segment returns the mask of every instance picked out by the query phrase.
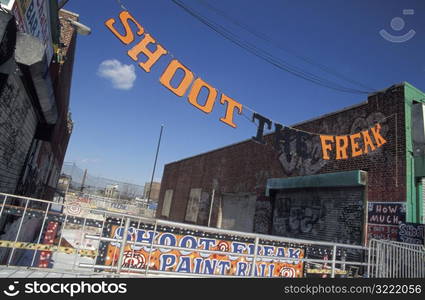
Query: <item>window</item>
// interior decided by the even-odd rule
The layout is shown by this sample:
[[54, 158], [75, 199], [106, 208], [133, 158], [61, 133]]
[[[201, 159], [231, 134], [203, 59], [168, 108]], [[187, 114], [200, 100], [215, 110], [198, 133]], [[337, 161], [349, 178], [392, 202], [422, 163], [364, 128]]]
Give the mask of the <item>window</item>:
[[191, 188], [190, 193], [186, 211], [185, 221], [196, 223], [198, 215], [200, 198], [201, 198], [201, 193], [202, 189], [198, 188]]
[[173, 190], [171, 189], [169, 189], [165, 191], [165, 193], [164, 200], [162, 210], [162, 216], [164, 216], [169, 217], [171, 206], [172, 199], [173, 195]]

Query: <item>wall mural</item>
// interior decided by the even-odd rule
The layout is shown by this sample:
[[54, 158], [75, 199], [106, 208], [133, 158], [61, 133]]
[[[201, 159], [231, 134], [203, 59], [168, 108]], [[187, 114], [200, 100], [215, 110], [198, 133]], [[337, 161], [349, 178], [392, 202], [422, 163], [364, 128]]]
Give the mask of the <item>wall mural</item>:
[[309, 133], [288, 127], [283, 127], [280, 131], [277, 145], [279, 153], [279, 160], [284, 171], [287, 176], [303, 176], [316, 174], [331, 161], [334, 156], [336, 161], [362, 155], [366, 155], [368, 159], [375, 161], [380, 158], [383, 151], [383, 146], [387, 141], [382, 137], [387, 135], [390, 127], [383, 121], [387, 118], [380, 112], [376, 112], [364, 117], [360, 116], [355, 118], [351, 125], [347, 128], [346, 119], [339, 118], [334, 122], [323, 122], [317, 129], [318, 132], [342, 132], [345, 127], [348, 135], [338, 136], [329, 136]]

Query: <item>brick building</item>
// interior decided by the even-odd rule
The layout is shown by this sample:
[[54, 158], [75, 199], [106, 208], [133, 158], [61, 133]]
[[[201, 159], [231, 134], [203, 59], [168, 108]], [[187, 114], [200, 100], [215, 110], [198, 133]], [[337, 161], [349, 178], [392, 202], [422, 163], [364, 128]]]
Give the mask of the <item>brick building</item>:
[[[18, 32], [16, 34], [16, 50], [11, 61], [15, 61], [17, 68], [16, 72], [3, 72], [0, 88], [0, 192], [23, 195], [50, 200], [53, 199], [73, 125], [69, 109], [69, 103], [76, 42], [76, 31], [70, 20], [78, 21], [79, 15], [63, 10], [58, 10], [56, 1], [29, 1], [23, 2], [11, 0], [2, 5], [16, 20]], [[41, 29], [37, 31], [28, 26], [28, 18], [31, 14], [31, 18], [43, 20], [48, 16], [47, 22], [37, 24]], [[40, 32], [47, 32], [45, 37]]]
[[[282, 236], [356, 244], [361, 244], [376, 231], [383, 235], [401, 222], [423, 223], [423, 189], [425, 174], [424, 151], [424, 116], [425, 94], [406, 82], [371, 95], [363, 103], [292, 126], [297, 130], [285, 128], [282, 132], [282, 141], [278, 151], [272, 146], [276, 133], [265, 135], [266, 145], [249, 140], [165, 165], [156, 217], [175, 221], [214, 226], [221, 228], [278, 235]], [[361, 132], [373, 127], [378, 122], [381, 126], [380, 131], [386, 142], [381, 148], [365, 150], [363, 155], [337, 160], [334, 152], [330, 151], [330, 159], [324, 159], [321, 142], [320, 135], [344, 136]], [[373, 216], [374, 225], [370, 224], [368, 217]], [[365, 146], [363, 141], [359, 141], [360, 149]], [[347, 152], [353, 151], [351, 144]], [[375, 145], [380, 142], [373, 138]], [[397, 222], [391, 224], [390, 219]]]
[[[1, 2], [0, 19], [0, 106], [0, 193], [16, 194], [48, 200], [52, 200], [57, 190], [57, 185], [65, 154], [73, 126], [69, 110], [70, 93], [77, 31], [74, 24], [79, 18], [77, 14], [63, 10], [59, 10], [57, 1], [44, 0], [40, 1], [32, 0], [26, 1], [6, 0]], [[13, 239], [22, 220], [14, 216], [3, 214], [0, 219], [0, 234], [2, 239]], [[22, 229], [19, 239], [23, 241], [33, 241], [39, 230], [42, 222], [36, 218], [23, 218]], [[0, 263], [7, 255], [8, 251], [0, 248]], [[7, 59], [3, 56], [6, 48]], [[9, 197], [9, 201], [19, 202]]]

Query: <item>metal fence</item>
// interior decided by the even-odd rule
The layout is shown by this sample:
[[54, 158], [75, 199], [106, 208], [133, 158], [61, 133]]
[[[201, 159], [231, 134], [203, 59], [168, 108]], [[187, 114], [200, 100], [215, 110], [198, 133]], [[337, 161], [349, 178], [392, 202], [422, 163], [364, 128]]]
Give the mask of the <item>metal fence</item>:
[[380, 278], [425, 278], [425, 251], [424, 246], [403, 243], [392, 241], [379, 240], [371, 239], [369, 243], [368, 270], [369, 277]]
[[[5, 270], [13, 270], [13, 275], [17, 272], [31, 272], [35, 274], [42, 272], [64, 276], [100, 277], [166, 276], [179, 277], [302, 277], [308, 276], [333, 277], [358, 277], [366, 275], [368, 249], [361, 246], [280, 237], [233, 231], [173, 222], [119, 212], [110, 211], [91, 206], [76, 208], [73, 203], [54, 203], [38, 199], [0, 193], [0, 224], [5, 231], [0, 237], [0, 274], [8, 274]], [[224, 257], [230, 261], [219, 261]], [[76, 209], [81, 212], [75, 216]], [[178, 264], [176, 258], [181, 259]]]

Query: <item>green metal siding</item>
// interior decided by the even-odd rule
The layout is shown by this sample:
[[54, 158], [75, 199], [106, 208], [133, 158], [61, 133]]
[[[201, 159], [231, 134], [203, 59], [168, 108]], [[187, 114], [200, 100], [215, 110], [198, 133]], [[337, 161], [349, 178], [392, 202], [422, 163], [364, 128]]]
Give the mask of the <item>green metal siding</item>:
[[267, 180], [266, 195], [269, 196], [269, 191], [273, 189], [274, 190], [288, 189], [305, 188], [332, 187], [365, 186], [367, 182], [367, 172], [358, 170], [353, 171], [341, 172], [334, 173], [330, 173], [306, 176], [283, 178], [273, 178]]
[[418, 223], [421, 221], [422, 209], [422, 203], [420, 203], [421, 199], [419, 192], [419, 184], [416, 179], [415, 170], [415, 160], [413, 156], [412, 127], [411, 126], [413, 101], [425, 103], [425, 94], [408, 83], [405, 83], [405, 122], [406, 144], [406, 221], [409, 222]]

